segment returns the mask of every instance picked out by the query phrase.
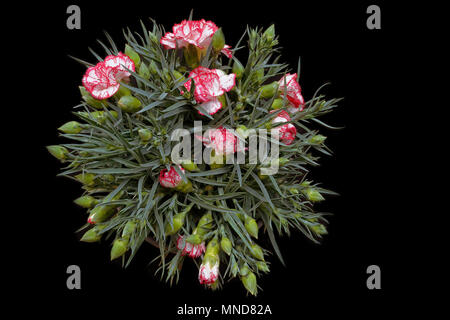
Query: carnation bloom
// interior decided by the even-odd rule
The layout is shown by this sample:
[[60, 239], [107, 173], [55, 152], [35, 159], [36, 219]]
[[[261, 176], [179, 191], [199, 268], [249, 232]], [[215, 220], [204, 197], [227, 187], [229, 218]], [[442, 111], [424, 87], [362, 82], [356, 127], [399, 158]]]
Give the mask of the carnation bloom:
[[223, 127], [220, 127], [216, 129], [210, 129], [206, 131], [205, 138], [202, 138], [203, 144], [207, 147], [211, 148], [215, 150], [215, 155], [223, 155], [232, 154], [240, 150], [240, 146], [238, 138], [230, 131]]
[[[183, 181], [181, 176], [178, 173], [173, 166], [169, 170], [165, 169], [161, 170], [159, 178], [160, 185], [166, 188], [175, 188], [181, 185]], [[181, 167], [179, 166], [180, 170], [184, 173], [185, 170]]]
[[205, 251], [206, 247], [204, 242], [201, 243], [197, 245], [189, 243], [190, 242], [185, 241], [183, 236], [179, 235], [178, 239], [177, 240], [177, 248], [182, 251], [182, 255], [187, 255], [192, 258], [197, 258], [201, 256]]
[[130, 73], [127, 69], [135, 72], [135, 64], [128, 56], [120, 52], [119, 52], [117, 56], [111, 55], [106, 57], [104, 61], [100, 62], [95, 66], [89, 67], [83, 77], [82, 82], [87, 91], [96, 99], [105, 99], [111, 97], [119, 90], [120, 84], [119, 82], [123, 80], [128, 80]]
[[[175, 24], [173, 27], [173, 32], [168, 32], [161, 38], [160, 43], [167, 49], [183, 48], [191, 44], [201, 49], [207, 49], [215, 32], [219, 29], [213, 22], [202, 20], [196, 21], [190, 21], [184, 20], [179, 24]], [[229, 46], [225, 45], [221, 52], [225, 54], [229, 58], [233, 57]]]
[[[228, 75], [220, 69], [210, 69], [203, 67], [196, 67], [188, 76], [193, 79], [195, 86], [194, 96], [197, 102], [211, 115], [215, 113], [222, 108], [222, 104], [219, 100], [218, 97], [231, 90], [235, 85], [235, 79], [236, 75], [232, 73]], [[184, 85], [188, 92], [191, 88], [191, 79], [184, 84]], [[203, 115], [200, 111], [199, 113]]]
[[286, 96], [291, 106], [287, 109], [292, 113], [296, 113], [294, 112], [302, 111], [304, 107], [304, 100], [301, 94], [301, 88], [296, 79], [298, 74], [287, 74], [279, 80], [279, 89], [282, 94], [286, 94]]
[[206, 263], [205, 260], [201, 265], [199, 271], [199, 280], [201, 284], [212, 284], [217, 280], [219, 272], [219, 262], [217, 258], [215, 262], [215, 263], [210, 261], [209, 259], [206, 259]]
[[[297, 131], [295, 126], [289, 123], [289, 124], [282, 125], [272, 129], [272, 137], [279, 140], [285, 144], [288, 145], [292, 144], [296, 136]], [[279, 112], [276, 117], [272, 120], [272, 124], [277, 125], [275, 124], [292, 121], [289, 115], [285, 110]], [[271, 113], [275, 112], [277, 110], [272, 110]]]

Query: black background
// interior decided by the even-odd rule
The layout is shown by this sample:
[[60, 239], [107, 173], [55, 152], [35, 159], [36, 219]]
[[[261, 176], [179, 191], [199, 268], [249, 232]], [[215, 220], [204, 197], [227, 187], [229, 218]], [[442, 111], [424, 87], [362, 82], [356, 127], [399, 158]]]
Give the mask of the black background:
[[[27, 126], [37, 133], [28, 137], [27, 151], [34, 156], [20, 159], [20, 163], [34, 163], [37, 169], [32, 171], [32, 183], [25, 188], [32, 194], [31, 199], [20, 204], [27, 207], [26, 225], [31, 229], [27, 236], [25, 267], [29, 268], [23, 284], [16, 287], [21, 296], [29, 296], [39, 309], [51, 314], [58, 305], [82, 316], [127, 313], [130, 317], [141, 311], [151, 320], [158, 313], [168, 319], [182, 319], [176, 315], [177, 307], [186, 304], [216, 306], [223, 304], [270, 304], [274, 318], [297, 317], [309, 312], [319, 317], [324, 314], [364, 316], [380, 313], [397, 303], [396, 298], [403, 290], [403, 263], [408, 250], [399, 234], [402, 229], [400, 203], [391, 200], [398, 198], [398, 190], [392, 187], [399, 178], [397, 169], [403, 165], [395, 156], [400, 148], [395, 137], [398, 124], [392, 119], [400, 110], [395, 91], [401, 81], [398, 76], [403, 58], [399, 51], [410, 35], [399, 20], [402, 12], [380, 1], [347, 3], [295, 1], [241, 2], [212, 1], [205, 3], [191, 1], [177, 2], [135, 1], [111, 2], [60, 1], [56, 4], [40, 4], [29, 12], [36, 26], [27, 30], [27, 37], [34, 50], [30, 53], [49, 69], [32, 82], [39, 96], [38, 103], [27, 107]], [[185, 263], [179, 283], [171, 287], [154, 276], [156, 265], [147, 265], [158, 252], [154, 247], [144, 244], [130, 266], [125, 270], [117, 263], [109, 262], [110, 243], [88, 244], [79, 242], [75, 230], [85, 223], [86, 215], [71, 202], [82, 193], [77, 183], [56, 176], [61, 165], [46, 152], [45, 146], [60, 143], [56, 128], [72, 118], [70, 109], [80, 101], [78, 87], [85, 69], [67, 55], [95, 62], [95, 58], [88, 52], [88, 46], [100, 53], [102, 49], [95, 39], [106, 41], [102, 31], [107, 31], [120, 47], [124, 45], [121, 29], [125, 27], [140, 32], [139, 18], [150, 26], [149, 16], [170, 30], [172, 25], [188, 17], [193, 7], [194, 18], [211, 20], [224, 29], [227, 44], [234, 45], [245, 30], [246, 25], [267, 27], [275, 23], [284, 59], [295, 71], [299, 55], [302, 62], [300, 83], [304, 97], [308, 100], [321, 84], [331, 82], [323, 91], [329, 97], [345, 97], [337, 110], [323, 119], [332, 125], [346, 127], [339, 131], [322, 130], [335, 156], [321, 158], [321, 166], [312, 170], [312, 178], [341, 195], [327, 199], [318, 209], [335, 213], [330, 219], [329, 233], [321, 245], [315, 245], [298, 233], [278, 239], [287, 266], [283, 267], [274, 255], [270, 257], [271, 273], [257, 280], [262, 289], [256, 298], [248, 296], [238, 279], [225, 284], [223, 290], [212, 292], [198, 284], [195, 264]], [[66, 286], [66, 267], [73, 264], [79, 265], [82, 273], [82, 290], [68, 290]], [[381, 7], [382, 30], [368, 30], [366, 26], [366, 7], [376, 3]], [[66, 7], [77, 3], [81, 9], [81, 30], [67, 30], [66, 25]], [[373, 263], [381, 267], [381, 290], [368, 290], [366, 286], [366, 268]], [[32, 73], [37, 73], [34, 66], [27, 69]]]

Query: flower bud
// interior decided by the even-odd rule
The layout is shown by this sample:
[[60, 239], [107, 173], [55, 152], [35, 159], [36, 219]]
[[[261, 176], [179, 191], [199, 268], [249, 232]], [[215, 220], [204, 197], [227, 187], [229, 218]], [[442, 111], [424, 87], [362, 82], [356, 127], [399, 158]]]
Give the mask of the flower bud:
[[328, 234], [326, 227], [322, 224], [318, 224], [316, 225], [310, 226], [310, 229], [314, 231], [318, 236]]
[[146, 64], [145, 63], [141, 63], [140, 68], [139, 66], [138, 74], [143, 78], [147, 80], [151, 79], [150, 78], [150, 71]]
[[153, 135], [152, 136], [152, 132], [148, 129], [142, 128], [138, 130], [138, 134], [139, 134], [141, 140], [145, 142], [151, 139]]
[[315, 135], [310, 139], [310, 143], [314, 144], [318, 144], [319, 145], [323, 143], [326, 139], [326, 137], [322, 135], [318, 134], [320, 135]]
[[76, 121], [71, 121], [66, 123], [57, 129], [64, 133], [69, 134], [76, 134], [82, 131], [82, 124]]
[[127, 44], [125, 46], [125, 53], [128, 57], [132, 59], [136, 67], [138, 67], [140, 63], [140, 58], [138, 54], [132, 49], [132, 47]]
[[245, 217], [244, 225], [248, 233], [252, 236], [257, 239], [258, 237], [258, 227], [257, 223], [255, 219], [247, 215]]
[[221, 248], [227, 255], [230, 255], [231, 253], [232, 248], [232, 244], [229, 238], [225, 237], [223, 237], [220, 242]]
[[141, 101], [134, 97], [129, 95], [126, 95], [121, 97], [118, 103], [119, 106], [123, 111], [133, 113], [141, 109]]
[[252, 243], [250, 252], [253, 257], [259, 260], [264, 261], [264, 254], [261, 248], [261, 247], [256, 244], [253, 244]]
[[92, 208], [96, 205], [98, 204], [98, 200], [91, 196], [87, 195], [86, 196], [82, 196], [74, 200], [74, 203], [84, 208]]
[[198, 234], [199, 234], [202, 236], [209, 232], [212, 227], [213, 221], [214, 221], [212, 216], [211, 212], [208, 212], [201, 217], [197, 225], [196, 229]]
[[105, 221], [114, 214], [115, 210], [115, 206], [109, 205], [98, 205], [91, 210], [87, 221], [91, 224], [94, 224]]
[[[108, 117], [108, 114], [103, 111], [96, 111], [92, 112], [78, 112], [78, 114], [89, 119], [92, 118], [96, 121], [102, 124], [104, 124], [106, 121]], [[118, 113], [115, 111], [112, 110], [108, 112], [115, 118], [118, 118]]]
[[265, 98], [270, 98], [274, 96], [277, 91], [278, 86], [278, 82], [276, 81], [275, 81], [271, 83], [263, 86], [259, 89], [260, 93], [260, 97]]
[[95, 226], [95, 227], [90, 229], [86, 232], [84, 234], [80, 240], [80, 241], [87, 242], [96, 242], [100, 240], [102, 235], [101, 236], [100, 231], [104, 229], [107, 226]]
[[173, 216], [173, 220], [172, 223], [169, 223], [166, 225], [165, 232], [168, 235], [172, 235], [178, 232], [184, 224], [185, 216], [186, 216], [186, 212], [183, 211]]
[[225, 44], [225, 38], [223, 32], [221, 28], [219, 28], [214, 34], [212, 38], [212, 45], [213, 49], [217, 52], [220, 52], [223, 48]]
[[68, 150], [65, 147], [56, 145], [52, 145], [46, 147], [49, 153], [55, 157], [56, 158], [62, 161], [66, 159], [66, 155], [68, 154]]
[[308, 199], [309, 200], [313, 202], [316, 202], [324, 200], [324, 198], [320, 193], [320, 192], [313, 188], [307, 188], [303, 190], [303, 192]]
[[195, 171], [196, 172], [200, 171], [200, 170], [196, 164], [190, 160], [185, 160], [187, 161], [183, 161], [182, 164], [183, 168], [191, 172]]
[[266, 262], [262, 261], [258, 261], [257, 264], [257, 268], [258, 270], [266, 273], [270, 271], [270, 270]]
[[242, 282], [244, 286], [247, 290], [250, 293], [255, 296], [257, 293], [257, 283], [255, 274], [253, 272], [249, 271], [249, 272], [246, 276], [242, 276], [241, 279]]
[[95, 175], [91, 173], [88, 173], [84, 172], [80, 174], [74, 176], [78, 181], [87, 186], [93, 186], [95, 183]]
[[124, 96], [130, 96], [131, 94], [131, 90], [126, 87], [121, 85], [118, 90], [113, 96], [119, 99]]
[[272, 105], [271, 104], [271, 109], [276, 110], [282, 108], [284, 105], [284, 100], [279, 98], [275, 99], [274, 98]]
[[151, 74], [156, 75], [158, 74], [157, 68], [156, 64], [154, 60], [153, 59], [149, 65], [149, 70]]
[[192, 234], [188, 236], [185, 241], [189, 243], [197, 245], [201, 243], [203, 240], [202, 236], [199, 234]]
[[244, 68], [242, 64], [237, 60], [234, 60], [234, 63], [232, 69], [232, 73], [233, 73], [236, 75], [236, 79], [238, 79], [242, 78], [244, 72]]
[[128, 244], [129, 240], [128, 239], [120, 238], [118, 239], [117, 239], [113, 242], [113, 246], [111, 250], [111, 261], [125, 254], [125, 253], [128, 249]]
[[131, 220], [126, 223], [122, 232], [122, 238], [130, 238], [131, 235], [135, 232], [137, 225], [136, 221], [132, 220]]
[[275, 28], [273, 24], [268, 28], [267, 28], [263, 34], [263, 37], [268, 43], [272, 43], [273, 39], [274, 41], [275, 33]]

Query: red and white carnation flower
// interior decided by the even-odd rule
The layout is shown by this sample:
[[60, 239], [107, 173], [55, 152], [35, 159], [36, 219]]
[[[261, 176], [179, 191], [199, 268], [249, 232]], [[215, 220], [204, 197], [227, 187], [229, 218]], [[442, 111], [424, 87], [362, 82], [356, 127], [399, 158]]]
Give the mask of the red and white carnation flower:
[[[222, 104], [219, 100], [218, 97], [231, 90], [235, 85], [235, 79], [236, 75], [232, 73], [228, 75], [220, 69], [210, 69], [203, 67], [198, 67], [190, 72], [189, 77], [193, 79], [195, 86], [194, 96], [197, 103], [198, 103], [211, 115], [212, 115], [222, 108]], [[184, 84], [184, 85], [188, 92], [191, 88], [191, 79]], [[198, 112], [202, 115], [204, 113]]]
[[[175, 24], [173, 27], [173, 32], [168, 32], [161, 38], [160, 42], [164, 48], [169, 49], [182, 48], [187, 46], [190, 44], [201, 49], [207, 49], [215, 32], [219, 29], [213, 22], [203, 20], [191, 21], [184, 20], [179, 24]], [[221, 52], [225, 54], [229, 58], [233, 57], [229, 46], [225, 45]]]
[[229, 130], [223, 127], [220, 127], [216, 129], [208, 129], [205, 134], [205, 137], [202, 138], [203, 144], [207, 147], [214, 149], [216, 155], [226, 155], [235, 153], [242, 150], [241, 146], [237, 137]]
[[100, 62], [95, 66], [89, 67], [83, 77], [82, 82], [87, 91], [96, 99], [105, 99], [114, 95], [119, 89], [120, 85], [119, 81], [128, 81], [130, 73], [127, 69], [135, 72], [135, 64], [128, 56], [120, 52], [119, 52], [117, 56], [111, 55], [106, 57], [104, 61]]
[[[297, 131], [295, 126], [289, 123], [289, 124], [282, 125], [272, 129], [272, 137], [279, 140], [283, 143], [287, 145], [292, 144], [296, 136]], [[275, 125], [280, 123], [288, 122], [292, 120], [287, 112], [283, 110], [277, 114], [275, 118], [272, 120], [272, 124]], [[272, 110], [271, 113], [276, 112], [276, 110]]]
[[[160, 185], [166, 188], [175, 188], [181, 185], [183, 182], [182, 178], [178, 173], [172, 165], [170, 169], [170, 170], [165, 169], [161, 170], [159, 178]], [[186, 171], [180, 166], [178, 166], [180, 170], [184, 173]]]
[[[199, 271], [199, 275], [198, 277], [201, 284], [208, 284], [208, 285], [212, 284], [217, 280], [219, 273], [219, 260], [217, 259], [205, 259], [201, 265]], [[215, 260], [214, 262], [210, 260]]]
[[206, 249], [205, 243], [203, 242], [197, 245], [193, 244], [190, 243], [185, 240], [183, 236], [179, 235], [178, 239], [177, 240], [177, 248], [182, 251], [182, 256], [187, 255], [192, 258], [196, 258], [200, 257], [205, 251]]
[[286, 94], [286, 96], [290, 104], [288, 108], [289, 112], [294, 113], [303, 110], [304, 106], [304, 99], [301, 93], [301, 88], [299, 84], [296, 79], [298, 74], [287, 74], [279, 80], [279, 90], [282, 94]]

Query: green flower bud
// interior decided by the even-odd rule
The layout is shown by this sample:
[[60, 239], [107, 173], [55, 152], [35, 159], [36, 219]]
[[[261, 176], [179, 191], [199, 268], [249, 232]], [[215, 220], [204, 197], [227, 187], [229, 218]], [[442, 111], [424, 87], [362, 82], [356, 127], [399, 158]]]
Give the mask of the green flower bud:
[[272, 43], [273, 39], [274, 41], [275, 33], [275, 28], [273, 24], [268, 28], [267, 28], [263, 34], [263, 37], [268, 43]]
[[316, 225], [310, 226], [310, 229], [314, 231], [318, 236], [323, 235], [328, 234], [328, 233], [325, 226], [322, 224], [318, 224]]
[[181, 192], [186, 193], [192, 192], [193, 188], [191, 181], [188, 180], [187, 182], [182, 181], [178, 186], [174, 188], [176, 190]]
[[[104, 124], [108, 118], [108, 114], [103, 111], [96, 111], [92, 112], [79, 112], [78, 114], [82, 116], [90, 119], [92, 118], [96, 121], [102, 124]], [[118, 118], [118, 113], [115, 111], [112, 110], [108, 112], [115, 118]]]
[[57, 129], [61, 131], [62, 132], [68, 134], [76, 134], [82, 131], [83, 127], [81, 126], [83, 125], [76, 121], [71, 121], [66, 123]]
[[115, 210], [115, 206], [109, 205], [98, 205], [92, 209], [88, 218], [88, 223], [92, 224], [96, 224], [100, 222], [104, 222], [105, 221], [114, 214]]
[[212, 38], [212, 45], [213, 49], [217, 52], [220, 52], [223, 48], [225, 44], [225, 38], [223, 32], [221, 28], [219, 28], [214, 34]]
[[136, 221], [132, 220], [131, 220], [126, 223], [122, 232], [122, 238], [130, 238], [131, 235], [135, 232], [137, 225]]
[[267, 262], [262, 261], [258, 261], [257, 264], [257, 268], [258, 270], [263, 272], [268, 273], [270, 270], [267, 264], [265, 263]]
[[111, 250], [111, 261], [125, 254], [125, 253], [128, 249], [128, 239], [118, 238], [120, 239], [116, 239], [113, 243], [113, 246]]
[[253, 76], [256, 81], [261, 82], [262, 79], [264, 75], [264, 69], [261, 68], [261, 69], [256, 70], [253, 74]]
[[242, 102], [237, 102], [236, 104], [235, 111], [239, 111], [243, 109], [244, 107], [244, 103]]
[[245, 217], [244, 225], [248, 233], [252, 236], [257, 239], [258, 237], [258, 227], [257, 223], [255, 219], [247, 215]]
[[126, 87], [122, 85], [120, 85], [119, 90], [114, 94], [114, 98], [115, 97], [119, 99], [124, 96], [130, 96], [131, 94], [131, 90]]
[[307, 188], [303, 190], [303, 192], [310, 201], [315, 202], [321, 201], [325, 199], [324, 198], [320, 193], [320, 192], [315, 189], [311, 188]]
[[235, 277], [239, 271], [239, 269], [238, 265], [234, 260], [231, 267], [231, 273], [233, 277]]
[[256, 296], [257, 292], [257, 284], [256, 277], [254, 273], [250, 271], [246, 276], [241, 277], [241, 280], [244, 286], [247, 290], [250, 293], [255, 296]]
[[133, 113], [141, 109], [141, 101], [136, 98], [132, 96], [128, 95], [129, 96], [122, 96], [119, 101], [118, 104], [119, 106], [123, 111]]
[[138, 74], [143, 78], [147, 80], [151, 79], [150, 78], [150, 71], [146, 64], [145, 63], [141, 63], [140, 68], [139, 66]]
[[264, 254], [261, 248], [261, 247], [256, 244], [253, 244], [252, 243], [250, 252], [253, 257], [259, 260], [264, 261]]
[[138, 130], [138, 133], [141, 140], [145, 142], [151, 139], [152, 137], [153, 136], [151, 131], [147, 129], [142, 128]]
[[80, 240], [80, 241], [92, 243], [90, 242], [96, 242], [100, 240], [101, 238], [101, 236], [95, 228], [92, 228], [85, 232]]
[[152, 42], [159, 44], [159, 41], [157, 37], [153, 32], [149, 31], [149, 37]]
[[156, 75], [158, 74], [157, 68], [156, 64], [154, 60], [153, 59], [149, 65], [149, 69], [151, 74]]
[[107, 106], [107, 105], [106, 101], [102, 100], [98, 100], [93, 97], [92, 96], [85, 88], [84, 86], [79, 86], [79, 89], [83, 100], [89, 105], [97, 109], [104, 109], [102, 108]]
[[138, 65], [139, 67], [140, 62], [140, 58], [138, 54], [132, 49], [132, 47], [127, 44], [125, 46], [125, 53], [128, 57], [132, 59], [137, 69]]
[[279, 98], [275, 99], [274, 98], [272, 105], [271, 104], [271, 109], [276, 110], [281, 108], [284, 107], [284, 100]]
[[76, 175], [75, 174], [75, 179], [76, 179], [83, 184], [87, 186], [93, 186], [95, 183], [95, 175], [91, 173], [87, 173], [83, 172], [83, 173]]
[[315, 136], [311, 137], [310, 142], [313, 144], [319, 144], [319, 145], [323, 143], [326, 139], [326, 137], [322, 135], [318, 134], [320, 135], [313, 135]]
[[91, 196], [87, 195], [86, 196], [82, 196], [74, 200], [74, 203], [84, 208], [92, 208], [96, 205], [98, 204], [98, 200]]
[[278, 86], [278, 82], [276, 81], [272, 82], [272, 83], [262, 86], [259, 90], [261, 94], [260, 97], [265, 98], [270, 98], [274, 96], [277, 91]]
[[173, 219], [172, 224], [170, 223], [167, 224], [165, 229], [165, 233], [168, 235], [172, 235], [178, 232], [184, 224], [185, 216], [186, 216], [186, 212], [183, 211], [173, 216]]
[[233, 72], [236, 76], [236, 79], [238, 79], [242, 78], [244, 71], [245, 70], [243, 66], [238, 60], [234, 60], [234, 63], [232, 69], [232, 74]]
[[213, 218], [211, 212], [208, 212], [201, 217], [197, 225], [196, 229], [197, 233], [203, 236], [204, 235], [208, 232], [209, 232], [213, 225]]
[[200, 171], [200, 170], [196, 164], [190, 160], [187, 160], [182, 162], [182, 167], [187, 170], [191, 172], [196, 172]]
[[221, 240], [220, 244], [223, 251], [228, 255], [232, 254], [231, 253], [232, 248], [232, 244], [231, 241], [227, 237], [223, 237]]
[[239, 273], [241, 277], [245, 277], [246, 276], [251, 272], [247, 265], [246, 264], [244, 265], [239, 269]]
[[289, 191], [291, 194], [298, 194], [299, 193], [298, 189], [294, 188], [290, 188]]
[[56, 145], [52, 145], [46, 147], [49, 153], [55, 157], [56, 158], [62, 161], [66, 159], [66, 155], [68, 154], [68, 150], [65, 147]]

